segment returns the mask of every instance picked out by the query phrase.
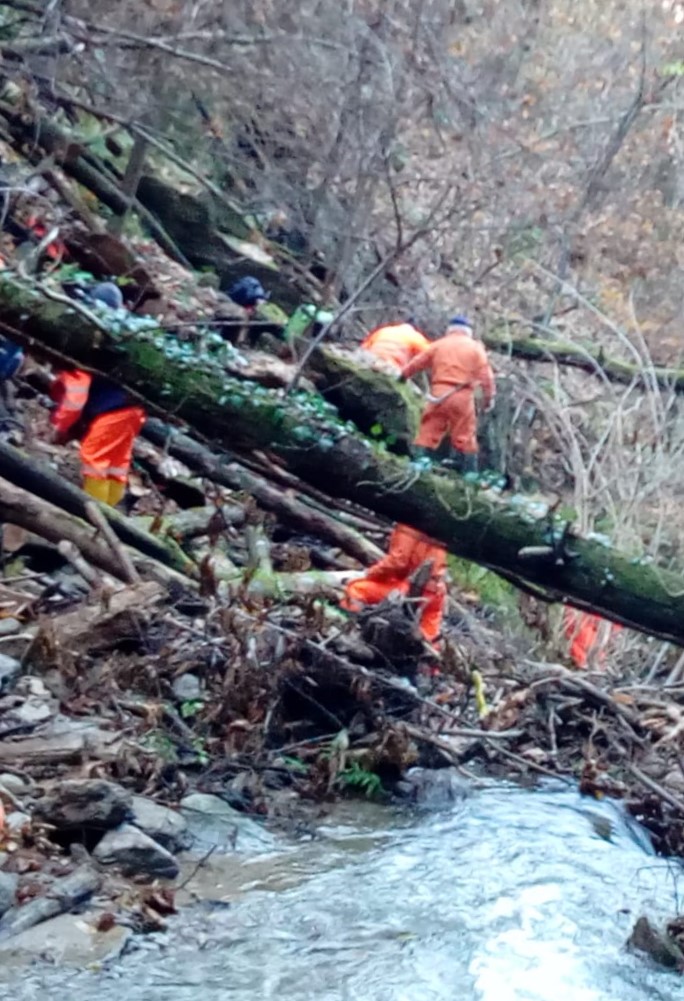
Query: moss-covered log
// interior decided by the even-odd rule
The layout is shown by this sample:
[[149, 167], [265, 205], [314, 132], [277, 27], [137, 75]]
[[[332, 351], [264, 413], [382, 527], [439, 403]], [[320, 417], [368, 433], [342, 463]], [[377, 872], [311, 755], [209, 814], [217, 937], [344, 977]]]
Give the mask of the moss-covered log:
[[607, 356], [602, 349], [567, 341], [543, 339], [535, 337], [525, 338], [510, 337], [507, 333], [495, 332], [484, 334], [483, 343], [491, 350], [528, 361], [551, 362], [579, 369], [612, 382], [649, 388], [654, 386], [673, 391], [679, 394], [684, 393], [684, 369], [658, 366], [646, 367]]
[[561, 527], [540, 516], [521, 499], [521, 504], [496, 499], [467, 485], [461, 478], [416, 471], [407, 460], [391, 454], [339, 420], [335, 410], [318, 397], [299, 393], [286, 398], [281, 393], [227, 377], [218, 357], [190, 357], [172, 338], [157, 330], [102, 334], [81, 314], [45, 297], [7, 272], [0, 277], [0, 318], [24, 344], [55, 350], [107, 373], [213, 440], [238, 449], [268, 449], [283, 458], [295, 473], [333, 495], [343, 496], [391, 518], [414, 525], [444, 543], [454, 553], [544, 591], [552, 601], [564, 597], [577, 607], [594, 611], [620, 623], [684, 645], [684, 578], [639, 558], [619, 553], [595, 539], [570, 538], [561, 563], [548, 550], [557, 542]]
[[318, 387], [324, 397], [336, 407], [343, 419], [351, 419], [362, 432], [386, 443], [391, 450], [406, 454], [415, 437], [420, 419], [421, 403], [412, 385], [402, 385], [390, 374], [367, 367], [351, 354], [332, 348], [322, 348], [312, 354], [307, 368], [319, 377]]

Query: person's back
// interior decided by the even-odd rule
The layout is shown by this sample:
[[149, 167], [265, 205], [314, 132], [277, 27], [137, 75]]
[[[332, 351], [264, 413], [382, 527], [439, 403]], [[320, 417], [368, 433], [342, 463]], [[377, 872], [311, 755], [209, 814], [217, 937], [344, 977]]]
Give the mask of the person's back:
[[473, 387], [489, 381], [489, 364], [483, 344], [461, 333], [446, 334], [432, 346], [431, 379], [433, 391], [457, 385], [469, 385]]
[[415, 327], [411, 323], [403, 322], [384, 325], [377, 328], [369, 334], [361, 344], [361, 348], [371, 353], [376, 357], [402, 368], [410, 361], [429, 347], [431, 342]]

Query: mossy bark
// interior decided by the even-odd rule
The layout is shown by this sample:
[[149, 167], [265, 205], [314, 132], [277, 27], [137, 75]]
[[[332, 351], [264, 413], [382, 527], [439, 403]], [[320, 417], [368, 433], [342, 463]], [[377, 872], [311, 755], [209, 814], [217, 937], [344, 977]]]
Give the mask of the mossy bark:
[[603, 350], [591, 345], [583, 345], [567, 341], [536, 338], [515, 338], [503, 333], [495, 331], [483, 336], [483, 342], [488, 349], [528, 361], [551, 362], [577, 368], [612, 382], [629, 385], [634, 384], [647, 387], [656, 386], [674, 391], [679, 394], [684, 393], [684, 369], [668, 367], [644, 367], [605, 355]]
[[417, 433], [421, 411], [421, 402], [412, 386], [399, 384], [396, 378], [384, 372], [365, 367], [355, 359], [334, 350], [323, 348], [313, 353], [308, 368], [319, 376], [320, 381], [318, 387], [325, 398], [335, 406], [344, 420], [352, 420], [361, 431], [380, 441], [385, 442], [390, 449], [406, 455]]
[[412, 525], [443, 542], [451, 552], [488, 567], [517, 582], [542, 588], [551, 601], [564, 597], [580, 608], [591, 610], [623, 624], [684, 645], [684, 577], [616, 551], [592, 539], [571, 538], [568, 557], [561, 564], [541, 553], [528, 560], [519, 554], [524, 547], [548, 547], [559, 529], [523, 501], [498, 500], [455, 477], [416, 471], [404, 458], [391, 454], [349, 428], [320, 397], [301, 393], [288, 397], [255, 384], [226, 377], [221, 365], [209, 358], [177, 361], [174, 339], [156, 331], [114, 336], [93, 330], [85, 317], [45, 298], [8, 274], [0, 276], [0, 319], [16, 329], [16, 337], [24, 343], [57, 351], [109, 374], [219, 444], [240, 449], [267, 449], [283, 458], [295, 473], [331, 494], [351, 499], [381, 514]]

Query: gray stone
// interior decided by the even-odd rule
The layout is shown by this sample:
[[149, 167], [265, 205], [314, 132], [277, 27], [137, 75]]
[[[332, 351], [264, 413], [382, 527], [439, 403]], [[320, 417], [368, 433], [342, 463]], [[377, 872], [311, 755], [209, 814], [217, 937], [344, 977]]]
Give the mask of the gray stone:
[[254, 853], [273, 850], [275, 843], [273, 835], [251, 818], [237, 811], [222, 799], [216, 796], [200, 793], [194, 793], [181, 800], [181, 812], [186, 819], [196, 844], [200, 847], [215, 846], [234, 849], [239, 852]]
[[26, 824], [30, 824], [31, 817], [27, 814], [19, 811], [13, 811], [6, 816], [6, 828], [12, 833], [18, 833]]
[[627, 942], [628, 947], [634, 950], [648, 954], [656, 964], [670, 968], [681, 968], [684, 963], [684, 954], [675, 941], [669, 936], [667, 932], [656, 927], [648, 917], [642, 915], [637, 921]]
[[397, 785], [396, 791], [416, 805], [428, 809], [440, 809], [462, 800], [470, 794], [471, 790], [469, 786], [457, 770], [452, 768], [434, 769], [416, 767], [409, 770]]
[[179, 867], [173, 855], [151, 838], [136, 827], [125, 824], [116, 829], [108, 831], [95, 848], [92, 854], [95, 859], [104, 865], [116, 866], [124, 875], [131, 876], [142, 874], [154, 877], [174, 878], [178, 875]]
[[31, 785], [30, 780], [9, 772], [0, 773], [0, 787], [17, 797], [28, 795], [31, 790]]
[[131, 817], [131, 794], [114, 783], [105, 780], [89, 779], [64, 781], [49, 794], [36, 801], [34, 810], [36, 817], [62, 830], [90, 828], [100, 830], [114, 829]]
[[176, 699], [180, 702], [199, 700], [202, 698], [202, 691], [199, 679], [194, 674], [183, 674], [175, 679], [172, 686], [173, 693]]
[[0, 964], [3, 970], [9, 967], [19, 968], [35, 960], [43, 961], [48, 960], [66, 967], [80, 968], [106, 962], [119, 957], [132, 934], [131, 929], [116, 925], [106, 931], [97, 931], [97, 921], [100, 915], [94, 912], [87, 912], [81, 915], [63, 914], [41, 923], [0, 943]]
[[8, 691], [15, 683], [19, 677], [21, 672], [21, 664], [19, 660], [0, 653], [0, 694]]
[[133, 796], [132, 801], [133, 818], [132, 823], [138, 828], [169, 851], [176, 852], [190, 847], [192, 840], [185, 818], [178, 812], [156, 803], [148, 798], [139, 796]]
[[8, 910], [14, 905], [16, 891], [18, 883], [18, 877], [15, 873], [0, 872], [0, 916]]
[[7, 617], [5, 618], [0, 618], [0, 636], [9, 636], [18, 633], [21, 629], [21, 625], [20, 621], [12, 617]]

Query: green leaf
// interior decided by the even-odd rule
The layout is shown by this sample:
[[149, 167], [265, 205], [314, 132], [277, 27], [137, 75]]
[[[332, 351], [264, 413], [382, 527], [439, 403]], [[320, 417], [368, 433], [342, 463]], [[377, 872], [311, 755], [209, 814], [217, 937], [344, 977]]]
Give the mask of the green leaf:
[[371, 426], [370, 430], [370, 434], [374, 436], [374, 437], [378, 437], [382, 435], [384, 430], [383, 426], [379, 423], [376, 423]]

